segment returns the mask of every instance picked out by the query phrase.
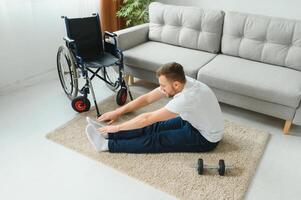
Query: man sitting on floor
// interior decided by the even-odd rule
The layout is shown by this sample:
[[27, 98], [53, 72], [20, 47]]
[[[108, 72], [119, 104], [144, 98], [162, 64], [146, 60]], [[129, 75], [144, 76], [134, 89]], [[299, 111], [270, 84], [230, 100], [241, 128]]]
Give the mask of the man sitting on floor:
[[[97, 122], [87, 118], [88, 124], [86, 128], [86, 133], [89, 140], [98, 152], [104, 151], [115, 152], [140, 153], [182, 152], [203, 152], [213, 150], [222, 138], [224, 126], [224, 121], [219, 104], [212, 90], [205, 84], [184, 75], [183, 67], [177, 63], [169, 63], [160, 67], [157, 73], [160, 85], [161, 86], [144, 95], [113, 111], [105, 113], [96, 120], [103, 122], [108, 121], [109, 126], [100, 126]], [[164, 107], [155, 111], [142, 114], [126, 122], [116, 125], [110, 125], [119, 117], [124, 114], [135, 110], [159, 100], [164, 96], [173, 97]]]

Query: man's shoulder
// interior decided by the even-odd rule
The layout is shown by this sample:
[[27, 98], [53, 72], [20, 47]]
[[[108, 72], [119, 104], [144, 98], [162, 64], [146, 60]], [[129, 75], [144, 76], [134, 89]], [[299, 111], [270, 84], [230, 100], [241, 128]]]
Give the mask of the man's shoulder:
[[186, 80], [188, 85], [189, 85], [191, 89], [201, 88], [204, 87], [208, 87], [206, 84], [198, 80], [188, 76], [186, 76]]
[[213, 94], [215, 94], [214, 93], [210, 87], [206, 84], [197, 80], [193, 79], [194, 80], [190, 87], [185, 90], [182, 94], [182, 98], [188, 99], [199, 100], [203, 98], [207, 98]]

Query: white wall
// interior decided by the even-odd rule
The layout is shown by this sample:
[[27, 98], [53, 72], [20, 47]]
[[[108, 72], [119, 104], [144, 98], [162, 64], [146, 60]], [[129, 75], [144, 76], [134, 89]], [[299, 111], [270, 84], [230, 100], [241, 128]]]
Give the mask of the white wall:
[[15, 85], [22, 85], [22, 82], [26, 81], [35, 77], [56, 69], [56, 53], [59, 45], [63, 44], [62, 36], [65, 36], [65, 28], [64, 21], [59, 17], [62, 15], [73, 17], [88, 16], [94, 12], [98, 12], [99, 6], [99, 0], [0, 0], [0, 90]]
[[246, 12], [250, 13], [267, 15], [272, 16], [282, 17], [286, 18], [299, 19], [301, 20], [301, 10], [300, 12], [301, 4], [301, 0], [157, 0], [163, 3], [181, 5], [196, 6], [204, 8], [213, 9], [219, 9], [227, 11], [233, 11]]

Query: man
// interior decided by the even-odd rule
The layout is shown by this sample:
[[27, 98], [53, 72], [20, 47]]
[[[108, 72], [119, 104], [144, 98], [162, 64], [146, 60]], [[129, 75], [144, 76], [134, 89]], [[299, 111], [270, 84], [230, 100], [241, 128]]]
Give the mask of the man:
[[[146, 94], [113, 111], [105, 113], [96, 120], [101, 122], [108, 121], [109, 126], [102, 126], [87, 117], [88, 124], [86, 128], [86, 133], [89, 140], [98, 152], [104, 151], [115, 152], [142, 153], [181, 152], [202, 152], [209, 151], [215, 148], [223, 136], [224, 122], [220, 107], [215, 95], [210, 88], [206, 85], [185, 75], [182, 66], [177, 63], [169, 63], [160, 67], [156, 74], [159, 80], [160, 86]], [[124, 114], [135, 110], [159, 100], [164, 96], [173, 97], [164, 107], [155, 111], [142, 114], [128, 121], [118, 125], [111, 125], [117, 118]]]

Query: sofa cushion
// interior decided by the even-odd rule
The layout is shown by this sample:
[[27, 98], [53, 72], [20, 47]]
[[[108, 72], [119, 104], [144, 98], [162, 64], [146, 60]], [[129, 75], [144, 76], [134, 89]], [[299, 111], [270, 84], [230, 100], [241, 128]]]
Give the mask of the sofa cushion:
[[189, 7], [169, 5], [162, 4], [157, 2], [152, 2], [149, 7], [149, 39], [154, 41], [158, 41], [188, 48], [196, 49], [216, 53], [220, 51], [220, 46], [222, 29], [223, 25], [224, 15], [223, 11], [215, 10], [204, 10], [200, 8], [196, 7]]
[[124, 63], [127, 65], [136, 67], [144, 69], [150, 71], [155, 71], [162, 65], [169, 62], [177, 62], [181, 64], [184, 68], [186, 75], [190, 76], [196, 79], [198, 70], [216, 56], [216, 54], [180, 47], [158, 42], [149, 41], [130, 49], [123, 52], [124, 56]]
[[269, 102], [277, 103], [283, 105], [295, 108], [298, 107], [301, 97], [301, 72], [293, 69], [257, 62], [235, 57], [224, 55], [218, 55], [209, 63], [199, 70], [197, 79], [207, 84], [211, 87], [259, 99]]
[[246, 14], [235, 12], [226, 12], [222, 40], [222, 53], [234, 56], [245, 58], [256, 61], [288, 67], [301, 71], [301, 21], [283, 19], [281, 18], [261, 16], [259, 15]]

